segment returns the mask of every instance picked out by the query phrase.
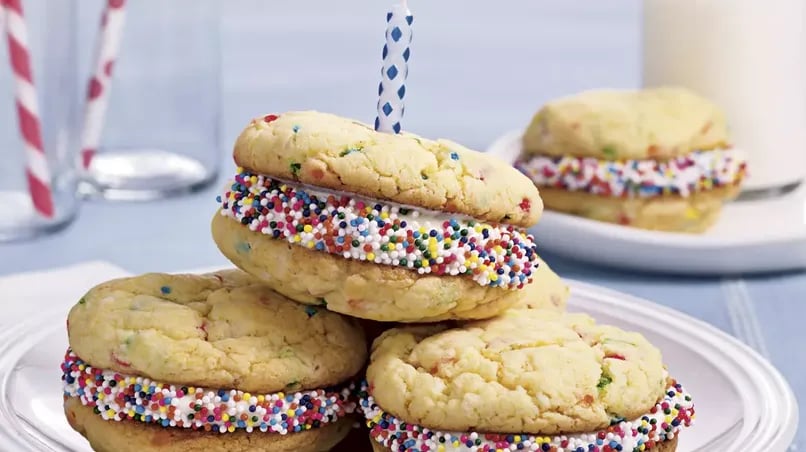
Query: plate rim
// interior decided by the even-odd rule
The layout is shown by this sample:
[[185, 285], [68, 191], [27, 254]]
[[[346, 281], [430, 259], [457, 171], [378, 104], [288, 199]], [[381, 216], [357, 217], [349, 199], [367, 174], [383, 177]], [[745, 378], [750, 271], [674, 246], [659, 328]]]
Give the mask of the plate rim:
[[[754, 374], [753, 382], [758, 384], [758, 377], [763, 375], [768, 391], [779, 395], [778, 403], [774, 408], [778, 418], [783, 420], [775, 431], [766, 433], [769, 438], [759, 438], [758, 432], [749, 432], [754, 434], [752, 441], [767, 441], [766, 445], [772, 450], [786, 451], [794, 440], [799, 424], [799, 407], [794, 393], [789, 383], [771, 362], [733, 336], [702, 320], [658, 303], [599, 285], [588, 283], [571, 278], [563, 278], [568, 284], [570, 288], [569, 306], [573, 306], [580, 302], [575, 298], [586, 298], [614, 306], [643, 317], [647, 317], [660, 324], [672, 324], [676, 328], [685, 330], [689, 339], [696, 340], [698, 344], [702, 344], [704, 340], [711, 343], [714, 348], [719, 349], [727, 345], [740, 353], [732, 353], [730, 359], [742, 369], [748, 366], [735, 358], [740, 357], [746, 363], [751, 363]], [[737, 452], [752, 439], [740, 437], [732, 439], [730, 444]], [[767, 421], [765, 433], [773, 423]], [[761, 399], [762, 403], [769, 404], [771, 400]]]
[[[18, 450], [57, 452], [67, 450], [63, 445], [56, 447], [49, 442], [54, 440], [48, 436], [45, 440], [32, 436], [25, 427], [29, 422], [17, 416], [9, 410], [10, 405], [7, 391], [12, 375], [5, 365], [0, 372], [0, 417], [7, 417], [6, 422], [0, 422], [0, 438], [17, 445]], [[57, 326], [64, 317], [61, 313], [55, 310], [45, 312], [32, 319], [13, 322], [20, 319], [9, 319], [12, 326], [0, 334], [0, 351], [6, 352], [18, 348], [14, 343], [19, 333], [28, 333], [27, 337], [36, 342], [57, 330]], [[10, 357], [5, 353], [0, 353], [0, 361], [11, 359], [16, 363], [19, 358], [15, 352]], [[36, 330], [30, 335], [32, 329], [38, 326], [49, 326]], [[23, 317], [22, 314], [15, 317]]]

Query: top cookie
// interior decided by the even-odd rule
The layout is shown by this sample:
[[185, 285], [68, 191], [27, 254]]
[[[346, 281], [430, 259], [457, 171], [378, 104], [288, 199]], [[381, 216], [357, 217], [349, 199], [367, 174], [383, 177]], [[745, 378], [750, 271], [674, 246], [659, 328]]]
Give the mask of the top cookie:
[[665, 87], [635, 91], [617, 90], [601, 90], [589, 91], [549, 102], [535, 115], [523, 138], [523, 146], [526, 153], [553, 156], [593, 157], [604, 160], [646, 159], [662, 160], [699, 150], [723, 148], [729, 145], [728, 133], [724, 114], [714, 103], [683, 88]]
[[536, 223], [542, 213], [543, 205], [536, 188], [526, 177], [504, 162], [447, 140], [432, 141], [409, 133], [395, 134], [379, 133], [363, 123], [330, 114], [307, 111], [268, 115], [254, 119], [239, 136], [234, 147], [234, 159], [237, 164], [251, 171], [273, 177], [429, 209], [467, 215], [484, 221], [528, 227]]
[[75, 354], [94, 367], [145, 377], [164, 383], [269, 393], [292, 390], [319, 389], [342, 383], [356, 374], [363, 366], [366, 356], [366, 345], [362, 330], [354, 321], [323, 309], [297, 304], [271, 291], [242, 271], [222, 271], [204, 275], [149, 274], [109, 281], [93, 288], [71, 309], [68, 319], [69, 342]]
[[549, 310], [512, 310], [495, 319], [468, 323], [461, 328], [427, 327], [398, 328], [388, 331], [375, 340], [367, 373], [371, 395], [381, 408], [406, 422], [433, 429], [503, 433], [528, 433], [551, 434], [594, 431], [607, 427], [614, 418], [633, 419], [649, 411], [663, 395], [667, 382], [660, 352], [639, 334], [625, 332], [612, 326], [597, 326], [589, 316], [581, 314], [565, 314]]

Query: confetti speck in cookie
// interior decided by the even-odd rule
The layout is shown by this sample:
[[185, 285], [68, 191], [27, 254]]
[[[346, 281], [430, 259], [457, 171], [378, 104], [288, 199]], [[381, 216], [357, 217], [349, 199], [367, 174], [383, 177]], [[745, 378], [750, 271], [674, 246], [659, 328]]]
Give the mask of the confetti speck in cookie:
[[360, 146], [356, 147], [347, 148], [340, 153], [340, 157], [344, 157], [351, 154], [351, 153], [360, 152], [363, 148]]
[[295, 162], [290, 164], [290, 169], [293, 175], [296, 176], [297, 176], [301, 168], [301, 164]]

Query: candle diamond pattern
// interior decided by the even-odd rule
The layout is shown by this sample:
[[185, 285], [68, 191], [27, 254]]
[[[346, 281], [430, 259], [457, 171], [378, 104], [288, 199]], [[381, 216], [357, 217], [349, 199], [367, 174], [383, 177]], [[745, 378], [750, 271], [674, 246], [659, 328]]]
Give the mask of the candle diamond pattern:
[[412, 39], [411, 25], [413, 21], [413, 17], [404, 5], [395, 5], [387, 15], [386, 43], [383, 48], [383, 54], [382, 80], [379, 86], [379, 98], [377, 106], [377, 116], [375, 122], [375, 130], [390, 133], [401, 133], [401, 121], [405, 111], [404, 98], [406, 94], [405, 81], [408, 75], [408, 68], [407, 63], [410, 56], [409, 45]]

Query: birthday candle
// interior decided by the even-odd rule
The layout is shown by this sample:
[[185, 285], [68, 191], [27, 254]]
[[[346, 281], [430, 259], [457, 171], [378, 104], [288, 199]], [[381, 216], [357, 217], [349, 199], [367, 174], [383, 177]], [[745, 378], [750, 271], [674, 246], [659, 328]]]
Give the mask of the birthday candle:
[[406, 0], [402, 0], [402, 3], [394, 5], [392, 9], [387, 15], [386, 43], [383, 48], [382, 79], [379, 86], [379, 99], [377, 105], [377, 114], [375, 124], [375, 130], [389, 133], [399, 133], [401, 129], [401, 120], [405, 111], [404, 100], [406, 88], [405, 83], [408, 73], [408, 61], [410, 54], [409, 44], [411, 43], [413, 17], [407, 7]]

